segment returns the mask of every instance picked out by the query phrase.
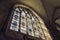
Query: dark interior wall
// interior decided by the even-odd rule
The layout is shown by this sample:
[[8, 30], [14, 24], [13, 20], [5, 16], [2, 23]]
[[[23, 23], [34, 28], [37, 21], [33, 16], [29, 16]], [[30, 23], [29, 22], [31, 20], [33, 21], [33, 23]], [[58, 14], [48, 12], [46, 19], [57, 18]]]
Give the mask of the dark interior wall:
[[[2, 28], [5, 28], [3, 27], [5, 23], [8, 16], [9, 10], [10, 10], [13, 3], [13, 0], [8, 1], [10, 0], [1, 0], [0, 2], [0, 40], [13, 40], [11, 39], [10, 38], [5, 36], [4, 33], [1, 33], [2, 32]], [[16, 38], [16, 40], [17, 40], [17, 39]]]
[[54, 19], [60, 19], [60, 7], [57, 7], [55, 10]]
[[[3, 26], [2, 24], [4, 24], [5, 18], [7, 17], [9, 11], [8, 10], [9, 10], [10, 4], [8, 3], [5, 0], [1, 1], [1, 3], [0, 3], [0, 15], [1, 15], [1, 19], [0, 19], [0, 29], [1, 29], [1, 27]], [[4, 2], [3, 1], [4, 1]], [[9, 5], [9, 6], [8, 6]], [[7, 9], [8, 9], [8, 10]]]
[[0, 15], [1, 15], [0, 19], [1, 17], [0, 22], [0, 31], [1, 29], [4, 25], [5, 21], [6, 23], [6, 19], [8, 16], [9, 10], [10, 10], [13, 3], [13, 1], [12, 0], [8, 1], [10, 0], [2, 0], [0, 4]]

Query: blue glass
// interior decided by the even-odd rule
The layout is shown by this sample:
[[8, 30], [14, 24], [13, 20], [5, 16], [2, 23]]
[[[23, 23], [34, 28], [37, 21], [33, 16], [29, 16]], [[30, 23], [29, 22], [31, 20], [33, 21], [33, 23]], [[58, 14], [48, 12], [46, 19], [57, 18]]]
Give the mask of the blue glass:
[[17, 22], [15, 20], [12, 24], [15, 26], [17, 26]]
[[14, 19], [17, 20], [18, 18], [18, 16], [16, 15], [14, 15]]

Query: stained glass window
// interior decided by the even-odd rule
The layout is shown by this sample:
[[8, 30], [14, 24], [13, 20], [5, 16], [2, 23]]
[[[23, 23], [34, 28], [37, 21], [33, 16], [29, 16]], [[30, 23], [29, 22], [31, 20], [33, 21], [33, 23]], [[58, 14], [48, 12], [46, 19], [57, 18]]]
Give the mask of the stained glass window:
[[37, 16], [33, 14], [34, 13], [29, 10], [29, 9], [22, 7], [16, 7], [15, 9], [14, 7], [12, 14], [13, 14], [11, 20], [10, 26], [10, 30], [16, 31], [19, 32], [30, 35], [31, 36], [33, 36], [39, 38], [41, 37], [42, 39], [46, 39], [45, 36], [43, 29], [44, 30], [43, 26], [44, 28], [43, 24], [44, 24], [42, 20], [41, 22]]

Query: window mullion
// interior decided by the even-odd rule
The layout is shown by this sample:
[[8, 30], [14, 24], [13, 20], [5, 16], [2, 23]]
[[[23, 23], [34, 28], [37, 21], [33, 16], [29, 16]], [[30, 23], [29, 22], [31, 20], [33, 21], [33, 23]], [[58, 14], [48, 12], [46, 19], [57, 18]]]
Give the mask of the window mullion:
[[32, 16], [34, 15], [31, 15], [31, 20], [33, 32], [33, 33], [35, 37], [35, 33], [33, 27], [34, 29], [33, 25]]
[[21, 29], [21, 11], [19, 7], [20, 14], [19, 21], [19, 33]]

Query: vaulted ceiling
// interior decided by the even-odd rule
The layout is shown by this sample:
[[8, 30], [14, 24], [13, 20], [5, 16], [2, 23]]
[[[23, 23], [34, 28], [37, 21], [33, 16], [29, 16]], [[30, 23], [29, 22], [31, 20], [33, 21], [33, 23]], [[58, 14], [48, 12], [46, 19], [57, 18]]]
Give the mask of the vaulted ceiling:
[[53, 19], [54, 20], [58, 18], [59, 20], [60, 18], [60, 0], [42, 0], [44, 6], [47, 14], [50, 20]]
[[60, 0], [42, 0], [55, 7], [56, 7], [60, 6]]

